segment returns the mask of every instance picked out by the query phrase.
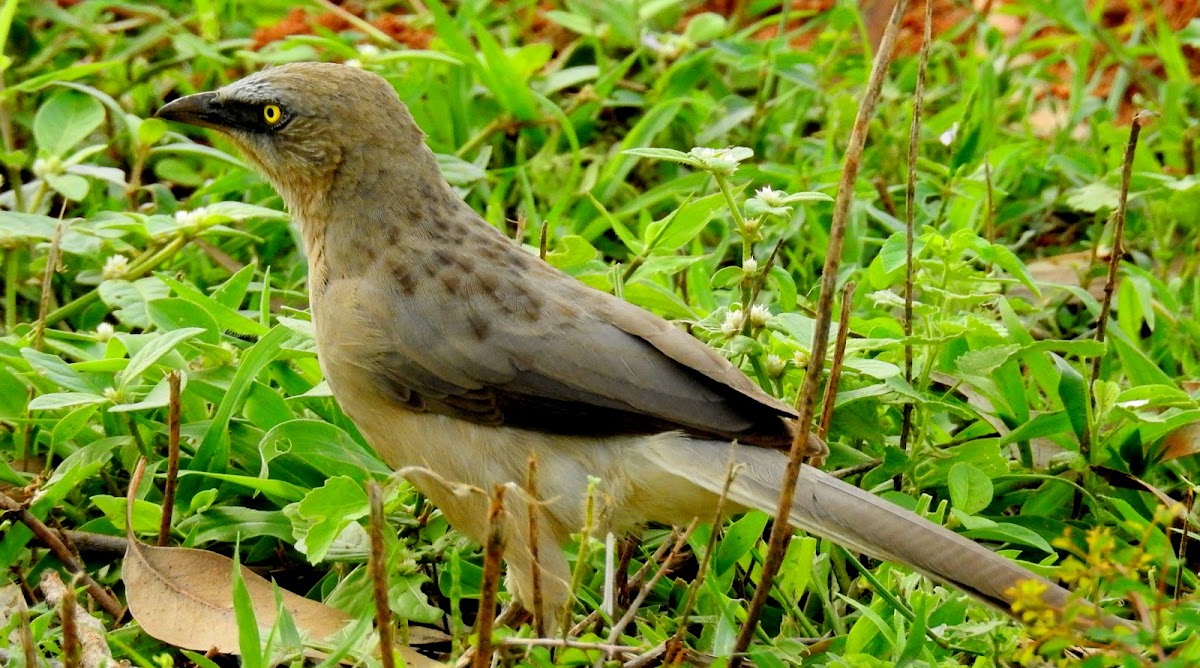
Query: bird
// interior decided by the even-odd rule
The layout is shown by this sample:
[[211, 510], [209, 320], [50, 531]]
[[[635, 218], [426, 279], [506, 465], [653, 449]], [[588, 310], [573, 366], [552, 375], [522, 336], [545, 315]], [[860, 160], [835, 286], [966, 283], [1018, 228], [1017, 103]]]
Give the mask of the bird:
[[[548, 629], [561, 621], [571, 602], [570, 569], [562, 549], [584, 525], [590, 497], [594, 532], [625, 534], [649, 523], [684, 526], [694, 519], [710, 521], [720, 503], [730, 512], [776, 511], [797, 415], [792, 406], [769, 394], [715, 350], [659, 316], [564, 274], [487, 223], [446, 181], [420, 127], [388, 81], [357, 66], [300, 61], [264, 69], [215, 90], [180, 97], [159, 108], [157, 117], [223, 132], [278, 192], [300, 229], [308, 267], [308, 288], [319, 364], [336, 400], [377, 454], [439, 508], [452, 527], [482, 545], [489, 534], [489, 498], [498, 487], [510, 489], [502, 527], [509, 590]], [[791, 525], [874, 558], [899, 563], [1008, 612], [1022, 583], [1034, 582], [1044, 604], [1062, 611], [1073, 598], [1068, 590], [967, 538], [812, 466], [803, 466], [787, 518]], [[531, 459], [537, 461], [537, 494], [525, 494]]]

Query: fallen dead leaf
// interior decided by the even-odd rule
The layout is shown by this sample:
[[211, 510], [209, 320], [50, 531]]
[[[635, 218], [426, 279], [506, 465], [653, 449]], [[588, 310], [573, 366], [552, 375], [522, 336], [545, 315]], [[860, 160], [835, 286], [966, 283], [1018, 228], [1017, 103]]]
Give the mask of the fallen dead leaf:
[[[130, 613], [150, 636], [173, 646], [204, 652], [211, 649], [228, 654], [240, 654], [233, 599], [233, 561], [225, 556], [199, 549], [147, 546], [129, 533], [122, 573]], [[340, 610], [285, 590], [243, 566], [239, 566], [258, 625], [267, 634], [274, 625], [278, 614], [276, 596], [278, 591], [281, 606], [289, 612], [296, 626], [312, 643], [328, 642], [354, 619]], [[423, 668], [443, 665], [418, 653], [409, 646], [398, 646], [397, 650], [409, 667]], [[448, 637], [431, 629], [410, 627], [407, 641], [411, 644], [442, 642]]]
[[[123, 577], [130, 612], [149, 635], [171, 645], [197, 651], [207, 651], [212, 648], [222, 653], [239, 654], [238, 635], [232, 598], [232, 560], [222, 555], [198, 549], [149, 546], [131, 538], [124, 562]], [[297, 627], [315, 642], [327, 641], [353, 621], [349, 615], [335, 608], [282, 589], [244, 566], [240, 566], [258, 624], [266, 632], [274, 625], [277, 615], [274, 591], [279, 590], [282, 605], [291, 615]], [[416, 644], [442, 642], [447, 638], [438, 632], [421, 627], [409, 627], [409, 643]], [[406, 647], [398, 649], [408, 665], [417, 667], [442, 665]]]

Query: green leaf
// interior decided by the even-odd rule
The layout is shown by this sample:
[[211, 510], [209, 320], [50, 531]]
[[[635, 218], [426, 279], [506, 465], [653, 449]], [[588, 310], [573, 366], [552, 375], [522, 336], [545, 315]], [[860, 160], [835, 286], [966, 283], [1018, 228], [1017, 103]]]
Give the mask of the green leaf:
[[118, 389], [125, 389], [128, 385], [165, 356], [174, 351], [177, 346], [187, 340], [205, 331], [201, 328], [186, 328], [163, 333], [144, 346], [131, 358], [127, 367], [117, 375]]
[[[157, 534], [162, 516], [162, 510], [161, 505], [135, 498], [133, 512], [134, 532], [141, 535]], [[90, 500], [118, 530], [124, 531], [126, 526], [126, 498], [107, 495], [93, 495]]]
[[1085, 381], [1082, 374], [1058, 355], [1052, 355], [1055, 364], [1061, 375], [1058, 388], [1058, 393], [1079, 442], [1083, 443], [1088, 430], [1088, 422], [1090, 415], [1088, 395]]
[[169, 289], [158, 277], [145, 277], [132, 282], [124, 279], [106, 280], [99, 285], [98, 292], [102, 301], [113, 310], [113, 315], [122, 323], [134, 328], [144, 329], [149, 327], [151, 323], [147, 310], [147, 302], [169, 296]]
[[1070, 417], [1063, 411], [1050, 412], [1038, 414], [1026, 423], [1022, 424], [1000, 440], [1001, 447], [1016, 442], [1062, 434], [1073, 428]]
[[260, 632], [250, 596], [242, 574], [240, 558], [240, 546], [235, 549], [232, 564], [232, 599], [238, 636], [239, 649], [243, 668], [266, 668], [260, 636]]
[[724, 537], [718, 546], [713, 562], [715, 573], [719, 576], [725, 573], [750, 551], [760, 538], [769, 518], [764, 512], [752, 511], [744, 515], [728, 527]]
[[[95, 442], [76, 451], [59, 463], [50, 479], [44, 483], [29, 510], [34, 517], [44, 521], [51, 510], [59, 506], [67, 495], [84, 482], [95, 478], [100, 470], [111, 458], [112, 452], [117, 446], [132, 441], [128, 438], [108, 438]], [[7, 568], [13, 564], [33, 535], [25, 524], [16, 524], [9, 527], [0, 540], [0, 568]]]
[[255, 265], [248, 264], [234, 274], [213, 292], [212, 299], [218, 303], [230, 309], [236, 309], [242, 305], [256, 269]]
[[362, 485], [371, 475], [383, 477], [391, 473], [391, 469], [382, 463], [375, 454], [358, 443], [345, 430], [327, 422], [309, 419], [296, 419], [277, 425], [264, 434], [259, 444], [262, 461], [260, 476], [277, 478], [308, 486], [319, 484], [330, 476], [345, 476]]
[[145, 119], [140, 119], [137, 130], [137, 134], [138, 142], [144, 146], [149, 146], [154, 144], [164, 137], [168, 129], [166, 122], [158, 118], [149, 118]]
[[648, 250], [675, 251], [689, 242], [702, 230], [717, 210], [726, 204], [722, 193], [715, 193], [687, 203], [678, 209], [665, 221], [657, 221], [647, 226], [645, 237]]
[[[228, 466], [229, 448], [228, 424], [235, 410], [240, 407], [251, 387], [251, 383], [261, 370], [277, 356], [284, 342], [295, 335], [284, 326], [277, 326], [260, 339], [243, 357], [238, 369], [189, 465], [189, 470], [198, 471], [224, 472]], [[179, 498], [188, 500], [200, 490], [201, 481], [197, 479], [180, 481]]]
[[264, 325], [243, 315], [234, 309], [226, 306], [201, 292], [193, 286], [168, 276], [160, 277], [178, 297], [198, 306], [209, 314], [221, 328], [238, 334], [258, 336], [264, 336], [269, 329]]
[[565, 235], [558, 240], [557, 247], [546, 254], [546, 260], [552, 265], [561, 270], [566, 271], [579, 267], [596, 258], [597, 254], [596, 248], [582, 236], [574, 235]]
[[653, 159], [670, 161], [683, 163], [697, 165], [697, 160], [691, 156], [684, 152], [672, 149], [648, 147], [637, 147], [623, 150], [622, 154]]
[[[187, 483], [193, 483], [201, 478], [209, 478], [235, 484], [286, 502], [294, 502], [302, 499], [307, 489], [283, 481], [236, 474], [218, 473], [206, 471], [187, 470], [180, 472], [180, 476], [185, 478], [181, 480], [180, 489]], [[188, 497], [190, 506], [193, 495]], [[178, 496], [182, 500], [183, 494]]]
[[422, 624], [436, 624], [440, 623], [444, 615], [443, 611], [438, 607], [431, 604], [422, 587], [431, 580], [423, 573], [416, 572], [404, 574], [396, 573], [391, 574], [389, 581], [389, 604], [393, 612], [403, 619]]
[[951, 468], [948, 475], [948, 483], [952, 505], [957, 509], [968, 515], [975, 515], [984, 509], [991, 503], [993, 496], [993, 487], [992, 482], [984, 472], [969, 463], [957, 462]]
[[103, 392], [105, 388], [103, 384], [83, 375], [64, 360], [58, 356], [38, 351], [30, 347], [20, 349], [20, 353], [38, 375], [45, 378], [59, 387], [86, 393], [98, 393]]
[[34, 119], [33, 129], [35, 140], [41, 153], [51, 156], [65, 157], [66, 153], [97, 129], [104, 122], [105, 114], [102, 104], [92, 97], [74, 90], [65, 90], [54, 94], [40, 107]]
[[303, 539], [308, 560], [314, 564], [321, 561], [337, 536], [349, 523], [367, 515], [369, 511], [369, 501], [361, 483], [345, 476], [332, 477], [321, 487], [308, 492], [299, 503], [297, 511], [300, 516], [313, 523], [296, 539]]
[[30, 410], [51, 410], [77, 406], [102, 403], [108, 401], [106, 397], [101, 395], [77, 392], [70, 392], [66, 393], [51, 393], [35, 397], [28, 405]]
[[956, 509], [954, 513], [968, 529], [962, 535], [974, 539], [994, 540], [1014, 543], [1038, 549], [1048, 554], [1053, 554], [1054, 550], [1046, 540], [1029, 528], [1011, 523], [1002, 523], [975, 517], [964, 517]]
[[47, 174], [43, 177], [48, 185], [56, 192], [71, 201], [81, 201], [86, 197], [90, 189], [90, 185], [86, 179], [78, 175], [66, 173], [62, 174]]

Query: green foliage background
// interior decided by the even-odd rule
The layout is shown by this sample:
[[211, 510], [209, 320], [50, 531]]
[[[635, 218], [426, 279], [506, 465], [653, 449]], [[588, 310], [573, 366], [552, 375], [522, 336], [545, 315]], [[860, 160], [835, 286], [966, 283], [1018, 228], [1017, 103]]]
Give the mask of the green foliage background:
[[[695, 1], [589, 2], [428, 3], [410, 21], [433, 36], [428, 50], [407, 49], [365, 29], [292, 37], [250, 50], [251, 32], [281, 20], [290, 2], [9, 2], [0, 8], [4, 62], [0, 107], [4, 185], [1, 189], [0, 484], [40, 519], [83, 531], [124, 535], [124, 488], [139, 456], [151, 462], [134, 511], [134, 531], [146, 538], [157, 532], [165, 467], [167, 371], [182, 370], [183, 469], [171, 543], [239, 555], [287, 587], [360, 616], [369, 616], [365, 480], [387, 483], [393, 610], [404, 619], [447, 629], [458, 652], [467, 644], [479, 586], [481, 555], [408, 485], [391, 479], [322, 384], [305, 307], [305, 264], [279, 198], [217, 135], [169, 126], [150, 116], [170, 96], [212, 89], [269, 64], [306, 59], [350, 60], [389, 79], [426, 132], [449, 180], [488, 220], [537, 251], [544, 231], [548, 261], [581, 280], [682, 323], [780, 396], [792, 399], [810, 354], [812, 312], [842, 155], [871, 61], [853, 2], [814, 14], [748, 1], [730, 18], [696, 12]], [[1058, 572], [1095, 600], [1151, 611], [1137, 640], [1095, 639], [1090, 665], [1139, 665], [1150, 655], [1183, 667], [1198, 661], [1195, 555], [1183, 538], [1196, 524], [1190, 508], [1159, 513], [1163, 500], [1190, 500], [1196, 471], [1186, 431], [1168, 452], [1164, 437], [1197, 421], [1200, 184], [1194, 174], [1199, 96], [1189, 65], [1200, 45], [1200, 21], [1174, 31], [1149, 3], [1117, 30], [1101, 27], [1103, 3], [1015, 1], [1001, 6], [1024, 23], [1011, 37], [978, 16], [939, 36], [932, 46], [913, 207], [918, 232], [914, 337], [905, 338], [902, 323], [906, 158], [918, 59], [898, 56], [868, 137], [839, 281], [854, 281], [846, 365], [836, 393], [829, 468], [851, 469], [858, 484], [1003, 549], [1042, 573]], [[758, 665], [989, 665], [1059, 656], [1074, 639], [1053, 619], [1025, 631], [1006, 618], [889, 565], [862, 564], [829, 544], [806, 538], [794, 541], [752, 656]], [[620, 641], [649, 650], [685, 624], [688, 647], [724, 661], [756, 580], [766, 516], [753, 514], [725, 525], [707, 562], [708, 526], [691, 538], [692, 559], [658, 585]], [[1104, 344], [1093, 340], [1100, 303], [1078, 280], [1103, 275], [1103, 248], [1110, 248], [1129, 100], [1158, 114], [1144, 130], [1135, 162], [1114, 319]], [[36, 583], [41, 571], [62, 568], [7, 514], [0, 525], [0, 578]], [[115, 655], [145, 666], [188, 660], [130, 625], [107, 623]], [[583, 549], [578, 615], [598, 607], [602, 549]], [[54, 611], [34, 605], [34, 639], [46, 656], [58, 656], [61, 637]], [[582, 665], [597, 655], [540, 648], [508, 659], [522, 665]], [[120, 558], [85, 555], [95, 577], [120, 591]], [[652, 526], [634, 549], [631, 570], [647, 558], [669, 533]], [[1033, 260], [1078, 250], [1082, 263], [1054, 275]], [[701, 563], [707, 568], [689, 619], [680, 618]], [[280, 643], [263, 655], [296, 664], [298, 647]], [[603, 641], [610, 625], [604, 619], [580, 638]], [[1118, 68], [1109, 93], [1096, 95], [1107, 68]], [[901, 444], [902, 415], [912, 406], [912, 434]], [[911, 381], [903, 374], [905, 344], [916, 357]], [[814, 36], [804, 49], [788, 43], [801, 30]], [[695, 147], [742, 149], [680, 157]], [[370, 1], [368, 18], [395, 6]]]

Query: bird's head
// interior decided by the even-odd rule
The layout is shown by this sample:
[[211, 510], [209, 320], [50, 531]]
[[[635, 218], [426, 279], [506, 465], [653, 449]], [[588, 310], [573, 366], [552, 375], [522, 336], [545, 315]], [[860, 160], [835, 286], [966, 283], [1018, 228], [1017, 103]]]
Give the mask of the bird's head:
[[361, 173], [361, 165], [372, 162], [372, 153], [382, 151], [395, 160], [424, 150], [423, 135], [389, 83], [377, 75], [346, 65], [307, 62], [288, 64], [263, 70], [219, 89], [178, 98], [159, 109], [157, 117], [224, 131], [292, 206], [303, 205], [305, 199], [324, 196], [334, 184], [343, 165]]

